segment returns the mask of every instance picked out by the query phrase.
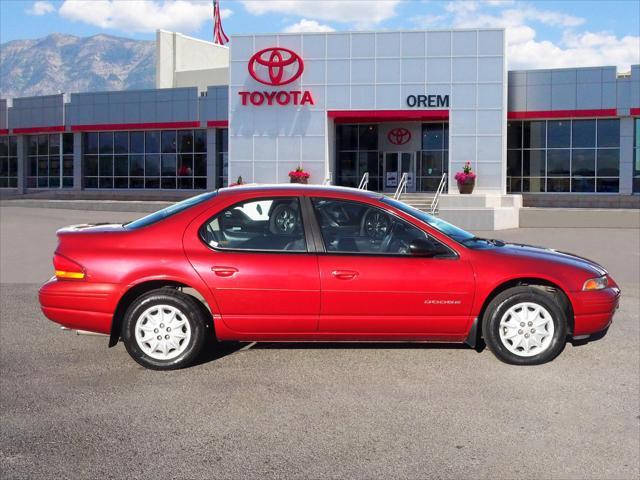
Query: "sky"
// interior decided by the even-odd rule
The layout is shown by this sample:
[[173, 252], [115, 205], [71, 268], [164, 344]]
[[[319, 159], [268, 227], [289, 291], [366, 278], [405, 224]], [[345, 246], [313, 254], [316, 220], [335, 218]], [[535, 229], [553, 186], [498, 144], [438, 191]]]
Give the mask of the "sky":
[[[640, 64], [640, 0], [561, 1], [545, 0], [453, 0], [220, 0], [224, 29], [228, 35], [246, 33], [419, 29], [440, 28], [504, 27], [507, 31], [509, 68], [551, 68], [614, 65], [621, 71], [628, 71], [631, 64]], [[54, 33], [89, 36], [102, 33], [138, 39], [155, 39], [155, 29], [172, 30], [206, 40], [212, 40], [212, 0], [0, 0], [0, 44], [11, 40], [38, 38]]]

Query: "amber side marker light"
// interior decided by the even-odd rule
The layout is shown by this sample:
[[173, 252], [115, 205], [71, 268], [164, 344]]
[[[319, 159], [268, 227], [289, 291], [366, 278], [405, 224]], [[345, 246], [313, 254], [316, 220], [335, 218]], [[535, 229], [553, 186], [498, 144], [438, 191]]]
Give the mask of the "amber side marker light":
[[587, 291], [600, 290], [606, 288], [608, 285], [608, 280], [606, 276], [602, 276], [604, 277], [593, 278], [586, 281], [583, 286], [583, 291]]
[[82, 272], [72, 272], [57, 270], [55, 270], [55, 275], [57, 278], [72, 279], [81, 279], [85, 278], [85, 274]]
[[83, 267], [79, 264], [59, 254], [55, 254], [53, 260], [55, 275], [57, 279], [67, 279], [80, 280], [85, 278], [85, 272]]

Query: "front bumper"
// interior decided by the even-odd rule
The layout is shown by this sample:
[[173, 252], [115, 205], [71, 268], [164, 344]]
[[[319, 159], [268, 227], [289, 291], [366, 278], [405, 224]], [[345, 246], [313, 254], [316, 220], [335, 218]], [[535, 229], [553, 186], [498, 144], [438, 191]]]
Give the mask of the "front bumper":
[[599, 332], [608, 328], [612, 321], [614, 315], [619, 306], [621, 291], [614, 283], [613, 286], [597, 291], [588, 291], [574, 292], [572, 296], [572, 302], [574, 313], [574, 329], [573, 336], [575, 337], [593, 334]]
[[109, 334], [111, 329], [112, 320], [120, 293], [118, 285], [75, 281], [58, 280], [54, 277], [44, 284], [39, 290], [39, 300], [42, 312], [49, 319], [71, 329], [100, 333]]

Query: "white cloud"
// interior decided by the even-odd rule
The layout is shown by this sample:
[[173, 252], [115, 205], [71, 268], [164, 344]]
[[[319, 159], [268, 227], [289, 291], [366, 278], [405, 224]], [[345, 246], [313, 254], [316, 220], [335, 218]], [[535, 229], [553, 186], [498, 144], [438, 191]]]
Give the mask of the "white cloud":
[[29, 15], [42, 16], [54, 12], [55, 8], [52, 3], [45, 1], [35, 1], [32, 6], [24, 11]]
[[485, 3], [489, 6], [497, 7], [501, 7], [515, 4], [515, 0], [485, 0]]
[[585, 19], [583, 18], [554, 11], [546, 10], [541, 10], [531, 7], [522, 9], [523, 18], [539, 22], [544, 24], [554, 26], [575, 27], [585, 23]]
[[618, 67], [620, 71], [628, 71], [631, 65], [640, 63], [640, 37], [626, 36], [620, 38], [608, 33], [598, 33], [588, 32], [580, 33], [566, 32], [562, 41], [558, 44], [548, 41], [538, 41], [532, 40], [521, 43], [509, 44], [508, 49], [510, 68], [553, 68], [613, 65]]
[[367, 0], [343, 0], [339, 1], [323, 0], [240, 0], [248, 13], [255, 15], [261, 15], [269, 13], [277, 13], [327, 21], [334, 21], [344, 23], [351, 23], [360, 28], [368, 28], [394, 16], [396, 7], [400, 4], [402, 0], [387, 0], [383, 1]]
[[328, 25], [321, 24], [314, 20], [303, 19], [298, 22], [287, 27], [283, 31], [286, 33], [295, 33], [318, 32], [332, 32], [336, 30]]
[[423, 15], [419, 15], [412, 18], [411, 21], [422, 28], [440, 28], [444, 25], [446, 25], [450, 17], [446, 14], [427, 14]]
[[[615, 65], [622, 70], [628, 70], [631, 64], [640, 63], [640, 37], [636, 36], [619, 37], [611, 33], [603, 32], [576, 31], [576, 28], [584, 25], [586, 19], [554, 10], [542, 10], [525, 3], [465, 1], [455, 1], [445, 5], [446, 18], [439, 24], [463, 28], [492, 28], [499, 27], [506, 28], [509, 69], [579, 67], [606, 65]], [[536, 39], [537, 32], [534, 27], [535, 23], [560, 29], [561, 39], [557, 42]], [[432, 26], [423, 21], [430, 16], [422, 16], [413, 19], [418, 25]], [[491, 10], [487, 11], [484, 6], [491, 6]]]
[[[193, 32], [199, 30], [205, 22], [211, 21], [213, 9], [211, 1], [205, 0], [71, 0], [65, 0], [59, 10], [60, 15], [70, 20], [83, 22], [106, 29], [113, 29], [128, 32], [152, 32], [158, 29], [174, 30], [184, 32]], [[221, 9], [221, 18], [226, 18], [233, 13], [230, 9]]]
[[466, 15], [471, 13], [477, 11], [480, 6], [478, 1], [472, 0], [467, 1], [453, 1], [448, 3], [444, 6], [445, 11], [458, 15]]
[[491, 14], [484, 13], [482, 9], [484, 4], [475, 1], [449, 2], [444, 9], [451, 14], [454, 25], [463, 27], [467, 26], [506, 27], [519, 26], [528, 21], [541, 23], [545, 25], [553, 26], [574, 27], [581, 25], [585, 22], [584, 18], [574, 16], [551, 10], [543, 10], [524, 4], [499, 10], [497, 15], [493, 9]]

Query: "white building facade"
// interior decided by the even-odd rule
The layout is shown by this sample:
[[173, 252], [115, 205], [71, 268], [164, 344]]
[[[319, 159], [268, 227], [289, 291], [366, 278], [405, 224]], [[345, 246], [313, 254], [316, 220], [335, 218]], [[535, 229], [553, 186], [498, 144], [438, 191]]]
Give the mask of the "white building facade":
[[[443, 172], [459, 170], [465, 162], [470, 162], [478, 177], [476, 188], [479, 192], [506, 193], [507, 74], [505, 56], [505, 35], [502, 29], [475, 29], [408, 32], [371, 32], [234, 36], [231, 52], [229, 107], [229, 177], [264, 183], [288, 181], [288, 172], [299, 166], [310, 172], [314, 184], [328, 179], [337, 184], [356, 185], [366, 170], [377, 190], [394, 190], [402, 173], [408, 172], [409, 190], [433, 191]], [[259, 52], [261, 59], [287, 63], [278, 82], [272, 82], [267, 61], [255, 61]], [[281, 74], [277, 66], [271, 68], [271, 73]], [[353, 132], [357, 125], [365, 132]], [[312, 101], [302, 101], [305, 93]]]

